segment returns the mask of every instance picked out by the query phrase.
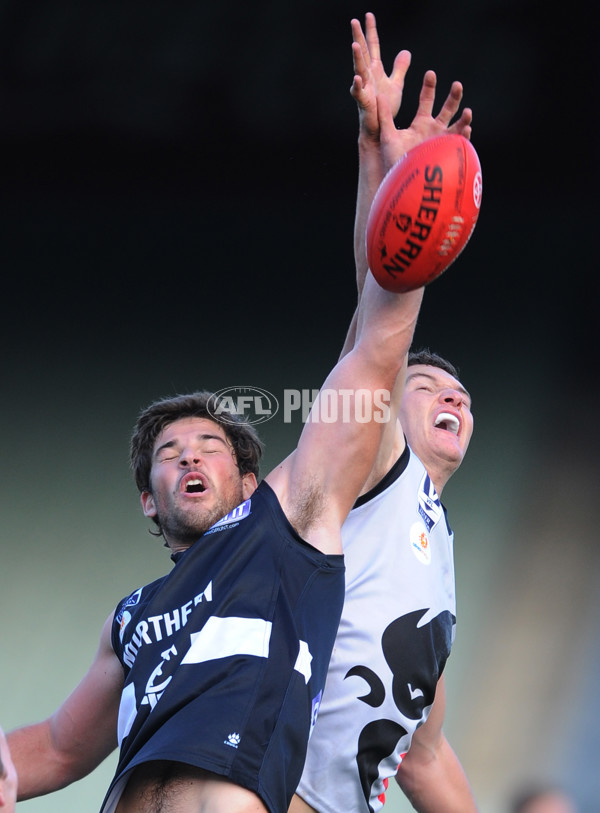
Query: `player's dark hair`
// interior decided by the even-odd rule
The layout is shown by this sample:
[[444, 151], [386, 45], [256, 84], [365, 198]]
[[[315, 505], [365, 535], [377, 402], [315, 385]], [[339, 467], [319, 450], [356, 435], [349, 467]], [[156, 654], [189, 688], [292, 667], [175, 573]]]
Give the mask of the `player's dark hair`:
[[460, 380], [459, 371], [453, 364], [428, 348], [423, 348], [418, 350], [409, 352], [408, 359], [408, 366], [417, 365], [426, 365], [436, 367], [446, 372], [458, 380]]
[[252, 473], [259, 479], [259, 465], [263, 447], [254, 427], [239, 416], [225, 409], [213, 393], [204, 391], [160, 399], [152, 403], [140, 413], [134, 428], [130, 444], [130, 461], [136, 484], [140, 492], [150, 491], [150, 474], [155, 440], [165, 427], [178, 420], [191, 417], [206, 418], [221, 426], [233, 448], [235, 458], [240, 474]]

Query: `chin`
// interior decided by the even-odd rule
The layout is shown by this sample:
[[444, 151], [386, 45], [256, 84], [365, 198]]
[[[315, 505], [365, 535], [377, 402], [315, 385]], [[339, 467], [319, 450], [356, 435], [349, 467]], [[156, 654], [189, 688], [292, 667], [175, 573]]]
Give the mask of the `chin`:
[[453, 467], [455, 471], [460, 465], [464, 457], [464, 450], [455, 444], [452, 445], [446, 444], [443, 449], [438, 448], [438, 453], [441, 458], [445, 460], [448, 465]]

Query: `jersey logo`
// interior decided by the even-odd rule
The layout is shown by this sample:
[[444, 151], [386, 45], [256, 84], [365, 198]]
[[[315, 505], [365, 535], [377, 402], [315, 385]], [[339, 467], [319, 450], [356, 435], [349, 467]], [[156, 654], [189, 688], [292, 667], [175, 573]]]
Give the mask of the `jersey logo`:
[[228, 745], [237, 749], [241, 741], [241, 737], [240, 737], [239, 733], [234, 732], [229, 734], [227, 738], [224, 742], [224, 744]]
[[206, 535], [222, 529], [226, 526], [229, 526], [235, 524], [249, 516], [251, 512], [251, 499], [249, 499], [239, 505], [218, 521], [206, 531]]
[[127, 626], [131, 620], [132, 616], [128, 611], [122, 610], [118, 615], [117, 619], [119, 626], [119, 639], [122, 644], [125, 631]]
[[[123, 617], [127, 608], [134, 606], [138, 604], [140, 600], [143, 588], [140, 588], [132, 594], [124, 601], [120, 610], [117, 615], [116, 620], [117, 624], [123, 627], [122, 620], [123, 622]], [[131, 618], [130, 614], [126, 614]]]
[[418, 496], [418, 502], [419, 504], [418, 511], [426, 525], [428, 532], [439, 522], [443, 514], [443, 508], [439, 497], [436, 492], [435, 487], [428, 474], [426, 473], [423, 478], [419, 487]]
[[418, 561], [425, 565], [431, 564], [432, 553], [431, 548], [425, 527], [422, 522], [416, 522], [410, 527], [409, 537], [411, 549]]
[[[172, 675], [166, 675], [165, 671], [171, 671], [176, 665], [176, 660], [178, 653], [174, 645], [160, 654], [161, 660], [152, 672], [147, 680], [140, 706], [149, 706], [149, 710], [152, 711], [160, 699], [164, 691], [172, 679]], [[121, 747], [123, 740], [129, 735], [138, 714], [138, 709], [136, 704], [135, 683], [129, 683], [123, 689], [119, 708], [118, 725], [118, 737], [119, 747]]]
[[147, 682], [144, 696], [140, 705], [149, 705], [153, 709], [163, 693], [165, 689], [172, 679], [172, 674], [163, 678], [163, 669], [167, 661], [170, 661], [172, 656], [177, 656], [177, 650], [175, 646], [171, 646], [168, 650], [161, 652], [161, 661], [151, 674]]

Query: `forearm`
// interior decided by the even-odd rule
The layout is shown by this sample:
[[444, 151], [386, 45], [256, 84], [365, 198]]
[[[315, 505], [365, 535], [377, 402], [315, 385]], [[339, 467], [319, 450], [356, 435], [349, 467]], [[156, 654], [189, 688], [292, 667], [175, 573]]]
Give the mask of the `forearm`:
[[417, 813], [477, 813], [478, 809], [465, 773], [453, 750], [445, 739], [435, 751], [419, 749], [415, 751], [411, 748], [400, 767], [396, 780]]
[[116, 714], [110, 706], [103, 705], [101, 699], [91, 700], [91, 709], [100, 711], [98, 718], [93, 715], [88, 727], [86, 717], [83, 725], [77, 725], [75, 704], [65, 704], [53, 715], [42, 722], [16, 729], [8, 734], [7, 738], [18, 776], [18, 800], [24, 800], [54, 792], [86, 776], [100, 764], [116, 747]]
[[358, 141], [359, 163], [357, 198], [354, 228], [354, 252], [358, 293], [360, 299], [368, 267], [365, 241], [366, 227], [372, 202], [379, 186], [385, 175], [385, 171], [378, 141], [361, 131]]
[[[367, 222], [372, 202], [380, 183], [384, 176], [383, 166], [378, 141], [369, 136], [361, 129], [358, 141], [359, 159], [359, 167], [356, 208], [354, 226], [354, 253], [358, 304], [361, 297], [368, 268], [365, 239]], [[340, 358], [347, 354], [354, 346], [357, 334], [358, 310], [354, 315], [347, 333]]]
[[68, 785], [78, 777], [69, 761], [53, 745], [50, 719], [43, 722], [17, 729], [9, 733], [7, 737], [18, 776], [18, 800], [21, 801], [50, 793]]
[[373, 370], [385, 370], [386, 383], [379, 384], [391, 392], [411, 345], [424, 292], [423, 287], [403, 294], [392, 293], [381, 288], [369, 272], [366, 278], [359, 308], [357, 324], [357, 338], [354, 349], [367, 358], [367, 364], [372, 365]]

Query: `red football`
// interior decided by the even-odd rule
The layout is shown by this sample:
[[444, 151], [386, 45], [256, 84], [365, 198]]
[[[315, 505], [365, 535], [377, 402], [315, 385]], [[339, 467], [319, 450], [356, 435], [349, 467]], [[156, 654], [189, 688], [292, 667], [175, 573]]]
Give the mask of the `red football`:
[[404, 292], [426, 285], [443, 273], [462, 251], [471, 236], [478, 218], [482, 194], [482, 174], [478, 156], [470, 141], [460, 135], [446, 134], [428, 139], [408, 152], [388, 172], [376, 193], [369, 215], [366, 232], [367, 257], [371, 271], [380, 285], [389, 291]]

